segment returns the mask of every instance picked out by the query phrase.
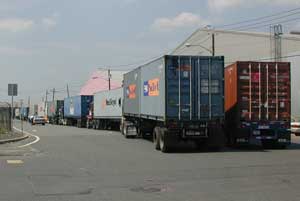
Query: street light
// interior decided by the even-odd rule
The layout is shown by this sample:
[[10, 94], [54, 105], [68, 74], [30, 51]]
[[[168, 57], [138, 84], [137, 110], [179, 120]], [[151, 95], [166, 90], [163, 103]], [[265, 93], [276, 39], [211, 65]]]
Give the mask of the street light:
[[205, 46], [200, 45], [196, 45], [188, 43], [185, 44], [185, 45], [187, 48], [192, 47], [200, 47], [205, 50], [212, 54], [213, 54], [213, 50], [210, 49], [205, 47]]

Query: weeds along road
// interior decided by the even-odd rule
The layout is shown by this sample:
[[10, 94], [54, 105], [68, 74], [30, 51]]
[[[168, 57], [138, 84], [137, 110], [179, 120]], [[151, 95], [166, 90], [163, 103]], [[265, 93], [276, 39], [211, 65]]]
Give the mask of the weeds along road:
[[[43, 126], [32, 126], [26, 123], [23, 128], [30, 133], [39, 136], [40, 140], [32, 145], [21, 147], [35, 140], [33, 136], [22, 142], [0, 145], [0, 200], [15, 201], [50, 201], [54, 200], [71, 201], [125, 200], [140, 201], [150, 200], [197, 201], [202, 200], [213, 201], [225, 200], [250, 201], [257, 200], [287, 201], [300, 200], [300, 141], [298, 137], [293, 137], [294, 144], [287, 150], [237, 150], [227, 149], [221, 152], [198, 152], [193, 149], [182, 146], [175, 153], [165, 154], [154, 150], [154, 146], [150, 141], [138, 139], [125, 139], [119, 132], [101, 131], [49, 125]], [[20, 122], [15, 122], [15, 127], [20, 128]]]

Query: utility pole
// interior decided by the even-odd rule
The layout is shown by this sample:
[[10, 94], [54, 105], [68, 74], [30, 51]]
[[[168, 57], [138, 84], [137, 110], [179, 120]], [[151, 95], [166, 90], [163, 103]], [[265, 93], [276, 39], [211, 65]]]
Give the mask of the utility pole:
[[23, 99], [20, 100], [20, 105], [21, 111], [20, 112], [21, 126], [22, 136], [23, 134]]
[[[283, 25], [279, 24], [277, 25], [271, 26], [270, 37], [270, 44], [271, 54], [275, 61], [280, 62], [282, 57], [282, 39], [281, 37], [283, 33], [282, 26]], [[274, 43], [274, 47], [273, 45]]]
[[53, 96], [52, 99], [54, 103], [55, 95], [55, 89], [54, 87], [52, 93], [53, 91]]
[[30, 109], [30, 96], [28, 96], [28, 106]]
[[67, 97], [69, 98], [70, 97], [69, 90], [69, 85], [67, 83]]
[[215, 33], [212, 33], [212, 56], [215, 56]]
[[108, 80], [109, 90], [111, 90], [111, 76], [110, 69], [108, 69]]
[[46, 106], [47, 108], [48, 97], [48, 93], [49, 95], [48, 90], [46, 90], [46, 95], [44, 109], [44, 114], [46, 117], [46, 108], [47, 110]]

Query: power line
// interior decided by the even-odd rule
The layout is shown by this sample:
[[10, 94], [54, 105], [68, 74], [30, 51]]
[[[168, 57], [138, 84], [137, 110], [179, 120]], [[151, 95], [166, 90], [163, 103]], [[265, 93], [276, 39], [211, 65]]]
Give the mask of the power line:
[[275, 16], [278, 17], [276, 16], [281, 15], [287, 13], [293, 12], [299, 10], [300, 10], [300, 7], [297, 7], [297, 8], [285, 11], [280, 12], [270, 15], [263, 16], [261, 17], [255, 18], [248, 20], [238, 22], [229, 24], [227, 24], [217, 27], [220, 28], [229, 27], [233, 26], [247, 23], [256, 21], [260, 21], [261, 20], [270, 18]]
[[[263, 27], [266, 27], [274, 25], [274, 23], [271, 23], [267, 24], [256, 26], [246, 28], [242, 29], [238, 29], [238, 31], [243, 31], [251, 29], [255, 29]], [[281, 21], [276, 22], [276, 24], [283, 24], [289, 22], [296, 21], [300, 20], [300, 17], [296, 18], [290, 19], [287, 20]]]
[[282, 20], [284, 18], [289, 17], [300, 14], [300, 12], [298, 12], [291, 14], [282, 16], [280, 17], [272, 18], [274, 19], [265, 20], [258, 22], [250, 24], [245, 25], [243, 26], [235, 27], [232, 29], [239, 29], [251, 26], [255, 26], [256, 25], [268, 23], [273, 21]]

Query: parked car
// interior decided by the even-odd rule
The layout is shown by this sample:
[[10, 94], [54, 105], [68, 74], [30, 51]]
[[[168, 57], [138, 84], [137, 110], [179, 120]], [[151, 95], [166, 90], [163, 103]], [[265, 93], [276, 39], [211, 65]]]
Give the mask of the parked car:
[[32, 116], [31, 114], [28, 118], [29, 123], [32, 123], [34, 118], [33, 114]]
[[295, 134], [296, 136], [300, 136], [300, 122], [298, 118], [298, 120], [294, 119], [293, 121], [292, 119], [291, 128], [291, 133]]
[[44, 117], [40, 116], [35, 116], [32, 121], [32, 125], [40, 124], [45, 125], [46, 121]]

